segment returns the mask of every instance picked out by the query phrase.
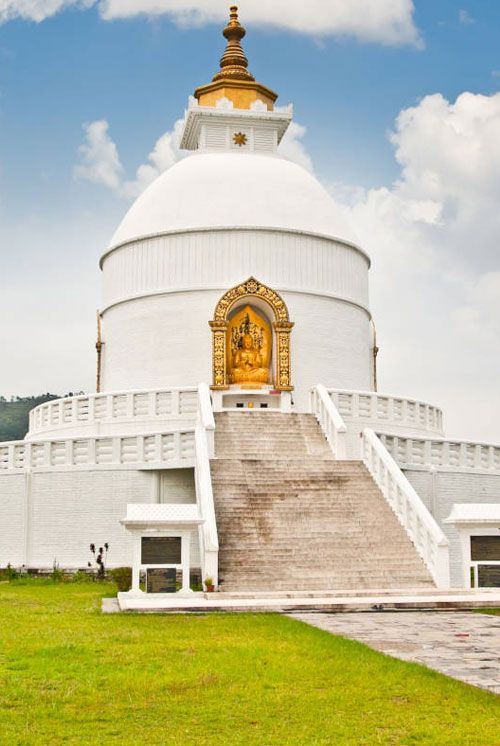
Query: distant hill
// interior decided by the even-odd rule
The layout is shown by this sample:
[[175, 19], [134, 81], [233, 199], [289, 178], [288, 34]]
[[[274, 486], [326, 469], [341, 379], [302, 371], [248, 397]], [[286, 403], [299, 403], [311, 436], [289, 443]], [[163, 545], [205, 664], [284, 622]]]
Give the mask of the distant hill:
[[21, 440], [25, 437], [29, 426], [29, 413], [31, 409], [45, 402], [60, 398], [58, 395], [48, 393], [42, 395], [26, 397], [14, 397], [9, 401], [0, 396], [0, 441]]

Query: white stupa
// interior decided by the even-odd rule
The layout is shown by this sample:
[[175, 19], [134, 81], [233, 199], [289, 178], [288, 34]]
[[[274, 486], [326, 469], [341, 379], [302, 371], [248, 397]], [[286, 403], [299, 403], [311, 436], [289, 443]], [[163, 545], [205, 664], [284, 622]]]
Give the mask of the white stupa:
[[96, 393], [44, 404], [32, 411], [25, 441], [0, 444], [0, 563], [31, 569], [86, 567], [89, 544], [110, 544], [110, 565], [134, 565], [133, 599], [141, 599], [140, 571], [148, 571], [148, 590], [168, 588], [163, 572], [182, 573], [183, 593], [189, 593], [189, 573], [211, 579], [223, 590], [287, 591], [291, 590], [420, 589], [498, 585], [500, 554], [496, 506], [500, 492], [500, 446], [445, 440], [441, 409], [425, 402], [377, 393], [377, 351], [368, 293], [369, 258], [340, 209], [313, 175], [280, 155], [280, 144], [292, 120], [292, 107], [276, 108], [277, 94], [254, 80], [240, 43], [245, 34], [234, 6], [225, 33], [228, 44], [218, 74], [189, 100], [181, 146], [187, 155], [150, 185], [128, 212], [101, 258], [103, 293], [99, 322]]
[[[224, 79], [199, 89], [188, 104], [181, 147], [193, 152], [159, 177], [136, 201], [117, 230], [103, 258], [103, 332], [102, 389], [111, 390], [193, 385], [212, 377], [212, 339], [207, 326], [222, 295], [252, 277], [281, 296], [295, 325], [292, 340], [294, 404], [304, 412], [309, 406], [309, 388], [318, 381], [335, 388], [352, 387], [367, 390], [374, 388], [373, 341], [368, 296], [369, 257], [357, 244], [353, 233], [341, 210], [311, 173], [280, 156], [279, 145], [292, 120], [292, 107], [275, 110], [273, 102], [276, 96], [252, 79], [240, 47], [236, 57], [233, 36], [222, 62], [222, 76], [231, 70], [231, 85]], [[273, 308], [264, 303], [259, 307], [270, 328], [275, 320]], [[269, 387], [280, 388], [275, 359], [269, 370]], [[228, 311], [234, 313], [248, 302], [243, 296]], [[242, 30], [237, 20], [229, 30], [239, 38]], [[223, 385], [229, 384], [229, 370]]]

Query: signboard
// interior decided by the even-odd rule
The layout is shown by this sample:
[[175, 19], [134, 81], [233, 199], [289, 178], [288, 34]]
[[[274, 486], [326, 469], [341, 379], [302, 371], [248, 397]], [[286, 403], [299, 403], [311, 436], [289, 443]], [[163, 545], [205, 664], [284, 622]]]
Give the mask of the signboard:
[[471, 536], [471, 557], [472, 561], [500, 561], [500, 536]]
[[163, 569], [151, 568], [147, 570], [147, 593], [176, 593], [176, 578], [177, 572], [175, 568]]
[[141, 548], [141, 565], [181, 565], [181, 553], [182, 541], [181, 537], [142, 537]]
[[500, 565], [480, 565], [478, 567], [478, 588], [500, 588]]

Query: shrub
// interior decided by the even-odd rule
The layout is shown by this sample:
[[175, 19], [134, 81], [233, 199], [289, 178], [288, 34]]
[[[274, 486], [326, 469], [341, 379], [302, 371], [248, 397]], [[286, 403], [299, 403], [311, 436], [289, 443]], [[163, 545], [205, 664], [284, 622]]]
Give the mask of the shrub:
[[88, 567], [92, 568], [94, 562], [97, 571], [94, 577], [98, 580], [101, 581], [105, 580], [106, 574], [106, 565], [109, 548], [109, 543], [105, 542], [104, 547], [99, 547], [98, 552], [96, 549], [96, 545], [93, 543], [90, 544], [90, 550], [93, 556], [93, 561], [88, 562]]
[[0, 580], [5, 580], [9, 581], [16, 580], [19, 576], [18, 571], [9, 563], [5, 569], [0, 569]]
[[52, 571], [51, 574], [51, 578], [53, 582], [60, 582], [63, 578], [63, 572], [60, 568], [59, 563], [58, 565], [57, 559], [54, 558]]
[[70, 576], [69, 580], [70, 582], [79, 583], [91, 582], [93, 578], [91, 574], [81, 570], [77, 570], [74, 574]]
[[109, 571], [109, 574], [118, 587], [118, 591], [123, 592], [130, 591], [132, 584], [132, 568], [128, 567], [119, 567]]

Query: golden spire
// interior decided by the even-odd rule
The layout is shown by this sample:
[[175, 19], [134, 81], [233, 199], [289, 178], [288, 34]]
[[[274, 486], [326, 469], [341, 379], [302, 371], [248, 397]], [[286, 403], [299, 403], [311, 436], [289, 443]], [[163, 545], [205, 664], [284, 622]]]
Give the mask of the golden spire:
[[255, 79], [248, 70], [248, 60], [244, 53], [241, 43], [246, 34], [246, 30], [240, 23], [238, 17], [238, 10], [237, 6], [231, 6], [230, 11], [230, 20], [223, 33], [228, 42], [225, 52], [220, 62], [221, 70], [214, 76], [213, 81], [225, 79], [255, 81]]
[[230, 100], [236, 109], [250, 109], [258, 101], [264, 103], [269, 110], [273, 110], [275, 102], [278, 96], [270, 89], [256, 82], [254, 77], [248, 70], [248, 61], [243, 50], [241, 43], [246, 34], [246, 30], [241, 24], [238, 17], [238, 7], [233, 5], [230, 9], [230, 20], [223, 33], [228, 43], [220, 64], [220, 70], [209, 84], [199, 87], [195, 92], [195, 96], [201, 106], [215, 107], [218, 101], [225, 98]]

